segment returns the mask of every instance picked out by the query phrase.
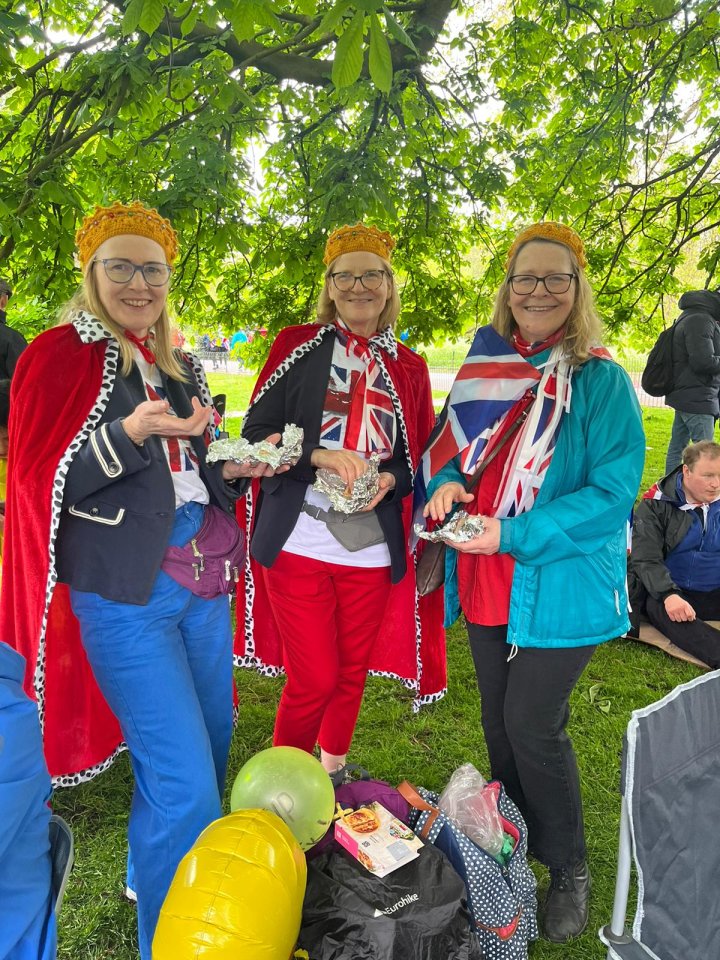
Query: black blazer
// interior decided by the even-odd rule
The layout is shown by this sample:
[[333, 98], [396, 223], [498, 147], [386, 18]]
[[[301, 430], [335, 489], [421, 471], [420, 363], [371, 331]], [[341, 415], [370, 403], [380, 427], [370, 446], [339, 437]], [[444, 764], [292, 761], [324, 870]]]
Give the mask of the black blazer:
[[[139, 369], [134, 365], [129, 376], [116, 375], [108, 403], [98, 425], [74, 457], [67, 473], [57, 543], [57, 567], [59, 580], [79, 590], [97, 593], [108, 599], [137, 604], [147, 603], [174, 525], [175, 499], [173, 483], [160, 437], [150, 436], [141, 447], [134, 444], [122, 428], [121, 419], [147, 398]], [[222, 478], [221, 463], [207, 465], [203, 437], [192, 437], [191, 442], [200, 464], [200, 473], [213, 503], [230, 513], [234, 513], [234, 502], [247, 484], [229, 485]], [[180, 418], [192, 414], [191, 397], [201, 396], [195, 380], [180, 382], [160, 374], [171, 407]]]
[[[292, 531], [302, 508], [307, 485], [315, 481], [315, 470], [310, 463], [311, 453], [322, 446], [319, 442], [320, 431], [335, 338], [333, 333], [328, 333], [316, 348], [298, 358], [284, 375], [250, 407], [243, 424], [242, 435], [250, 441], [256, 442], [275, 432], [281, 432], [286, 424], [294, 423], [304, 429], [303, 451], [300, 461], [287, 472], [262, 480], [250, 553], [262, 566], [271, 567]], [[392, 583], [400, 581], [406, 572], [406, 546], [401, 510], [401, 500], [412, 491], [412, 476], [406, 461], [401, 434], [399, 429], [392, 459], [382, 463], [382, 470], [395, 475], [396, 487], [377, 505], [376, 512], [390, 552]]]

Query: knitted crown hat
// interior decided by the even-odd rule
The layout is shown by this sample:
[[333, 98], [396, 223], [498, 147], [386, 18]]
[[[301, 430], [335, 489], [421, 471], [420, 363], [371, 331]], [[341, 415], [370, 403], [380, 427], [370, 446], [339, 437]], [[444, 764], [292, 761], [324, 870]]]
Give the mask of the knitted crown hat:
[[517, 234], [508, 252], [505, 265], [507, 269], [514, 256], [521, 246], [533, 240], [543, 239], [564, 245], [573, 251], [580, 267], [584, 269], [587, 265], [583, 241], [573, 229], [566, 225], [556, 221], [541, 221], [525, 228]]
[[127, 206], [117, 201], [108, 207], [96, 206], [95, 210], [85, 218], [75, 237], [80, 263], [83, 268], [101, 244], [109, 238], [120, 235], [139, 235], [155, 241], [161, 246], [170, 265], [174, 263], [178, 250], [177, 235], [169, 220], [162, 217], [155, 209], [147, 208], [136, 200]]
[[373, 226], [368, 227], [359, 221], [353, 226], [345, 225], [332, 232], [327, 241], [323, 260], [326, 266], [344, 253], [360, 251], [375, 253], [386, 261], [390, 260], [395, 241], [388, 232], [379, 230]]

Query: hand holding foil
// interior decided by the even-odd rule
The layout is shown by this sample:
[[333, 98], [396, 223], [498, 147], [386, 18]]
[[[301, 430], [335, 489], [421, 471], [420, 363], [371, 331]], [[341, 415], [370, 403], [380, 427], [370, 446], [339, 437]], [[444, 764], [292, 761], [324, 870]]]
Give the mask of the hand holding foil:
[[379, 486], [378, 466], [381, 458], [376, 454], [371, 454], [367, 462], [367, 469], [348, 487], [346, 481], [336, 473], [320, 466], [316, 472], [316, 480], [312, 488], [326, 495], [329, 499], [333, 508], [338, 511], [347, 514], [358, 512], [370, 504], [378, 492]]
[[282, 466], [293, 466], [299, 461], [302, 451], [303, 429], [289, 423], [283, 430], [281, 444], [278, 446], [265, 440], [253, 444], [243, 438], [216, 440], [209, 445], [206, 458], [209, 463], [228, 460], [253, 466], [266, 463], [275, 470]]
[[417, 536], [423, 539], [435, 542], [443, 542], [451, 544], [464, 543], [482, 535], [485, 531], [485, 521], [481, 516], [468, 514], [465, 510], [458, 510], [444, 525], [428, 532], [419, 524], [414, 524], [414, 529]]

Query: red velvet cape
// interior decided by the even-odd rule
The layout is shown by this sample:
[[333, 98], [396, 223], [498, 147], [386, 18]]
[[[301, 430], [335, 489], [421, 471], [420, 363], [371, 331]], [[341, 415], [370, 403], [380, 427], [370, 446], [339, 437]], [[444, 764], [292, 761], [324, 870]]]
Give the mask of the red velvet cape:
[[115, 375], [117, 353], [107, 338], [84, 344], [74, 326], [66, 324], [47, 331], [35, 339], [20, 357], [12, 382], [5, 543], [2, 590], [0, 596], [0, 637], [26, 657], [25, 691], [38, 702], [48, 769], [57, 782], [67, 784], [91, 778], [117, 752], [122, 740], [119, 726], [97, 687], [80, 640], [79, 626], [70, 608], [68, 587], [55, 583], [54, 544], [62, 496], [62, 466], [72, 455], [73, 440], [85, 428], [91, 412], [97, 413], [103, 378]]
[[[392, 586], [381, 629], [370, 661], [370, 673], [397, 678], [414, 693], [414, 707], [440, 699], [446, 690], [445, 638], [443, 628], [443, 592], [438, 590], [426, 597], [418, 597], [415, 588], [414, 559], [408, 547], [406, 575], [400, 582]], [[236, 664], [273, 676], [282, 672], [282, 645], [259, 566], [247, 552], [244, 598], [238, 591], [235, 644]], [[429, 377], [425, 361], [399, 343], [397, 360], [383, 353], [384, 363], [398, 398], [408, 442], [409, 466], [412, 472], [417, 468], [421, 453], [435, 421]], [[267, 381], [275, 374], [282, 375], [307, 349], [307, 345], [321, 332], [318, 324], [287, 327], [277, 337], [253, 391], [251, 405]], [[250, 536], [257, 487], [256, 483], [252, 492], [237, 503], [238, 523], [245, 525]], [[403, 520], [408, 544], [412, 517], [412, 494], [403, 502]]]

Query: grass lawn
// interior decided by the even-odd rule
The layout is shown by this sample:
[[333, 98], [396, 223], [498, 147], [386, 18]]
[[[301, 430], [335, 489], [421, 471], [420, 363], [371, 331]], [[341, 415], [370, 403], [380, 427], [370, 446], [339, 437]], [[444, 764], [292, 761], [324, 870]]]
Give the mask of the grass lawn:
[[[610, 920], [613, 893], [620, 803], [618, 789], [622, 738], [631, 710], [659, 699], [677, 684], [699, 675], [697, 669], [633, 641], [620, 640], [600, 646], [573, 695], [571, 729], [577, 752], [583, 785], [590, 862], [594, 881], [592, 909], [588, 932], [568, 947], [539, 941], [530, 948], [531, 960], [551, 960], [560, 956], [580, 960], [602, 960], [606, 953], [596, 936], [597, 928]], [[486, 773], [487, 759], [480, 728], [480, 712], [472, 665], [462, 627], [455, 626], [448, 635], [449, 690], [445, 699], [413, 716], [409, 697], [397, 683], [370, 678], [351, 756], [374, 774], [395, 784], [405, 778], [429, 788], [441, 789], [457, 765], [469, 760]], [[76, 843], [76, 864], [68, 886], [60, 924], [60, 957], [75, 960], [135, 960], [135, 908], [120, 898], [124, 880], [125, 832], [131, 794], [131, 777], [126, 754], [109, 771], [87, 785], [57, 792], [53, 806], [73, 827]], [[238, 671], [240, 717], [233, 743], [229, 769], [229, 787], [237, 770], [253, 753], [270, 745], [275, 708], [283, 681], [267, 680], [247, 671]], [[660, 476], [670, 430], [671, 410], [645, 411], [648, 448], [644, 488]], [[252, 379], [215, 374], [210, 376], [213, 392], [228, 392], [228, 409], [244, 409]], [[541, 883], [545, 882], [544, 870], [537, 868]]]

